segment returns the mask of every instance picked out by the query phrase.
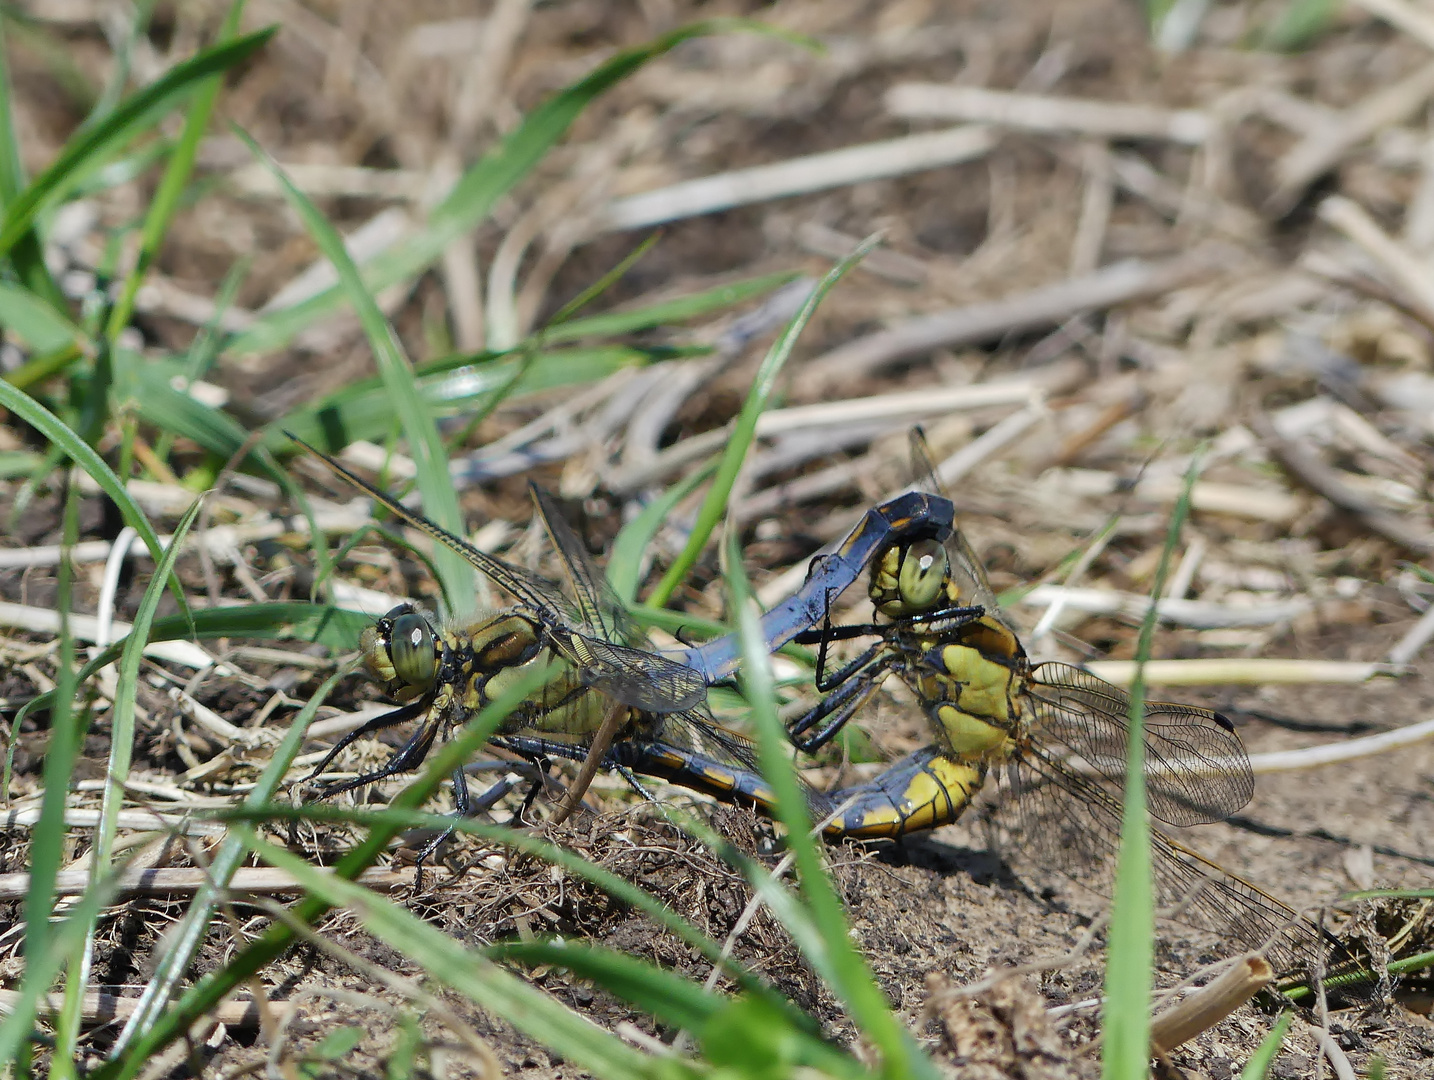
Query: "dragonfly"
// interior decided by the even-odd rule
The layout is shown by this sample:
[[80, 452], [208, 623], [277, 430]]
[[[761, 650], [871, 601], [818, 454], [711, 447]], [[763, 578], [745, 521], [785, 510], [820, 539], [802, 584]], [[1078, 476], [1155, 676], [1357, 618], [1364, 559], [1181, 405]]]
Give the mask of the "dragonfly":
[[[798, 631], [793, 640], [818, 645], [816, 688], [824, 697], [788, 727], [797, 749], [810, 753], [827, 742], [868, 703], [891, 675], [903, 681], [922, 705], [933, 740], [864, 786], [825, 793], [832, 805], [855, 792], [855, 803], [826, 826], [831, 836], [895, 838], [955, 821], [987, 790], [982, 816], [999, 841], [1108, 895], [1119, 844], [1131, 701], [1122, 690], [1076, 667], [1056, 662], [1033, 663], [996, 600], [983, 566], [960, 530], [950, 500], [940, 494], [920, 430], [913, 434], [912, 454], [928, 488], [927, 505], [941, 507], [925, 536], [911, 525], [872, 552], [867, 592], [876, 612], [872, 621], [833, 627], [828, 613], [819, 627]], [[1339, 942], [1275, 898], [1157, 829], [1152, 832], [1157, 903], [1179, 911], [1178, 920], [1231, 937], [1245, 947], [1261, 949], [1280, 971], [1298, 971], [1324, 964], [1347, 981], [1359, 981], [1358, 963]], [[1148, 812], [1166, 826], [1184, 827], [1221, 821], [1243, 807], [1253, 795], [1253, 776], [1245, 750], [1230, 720], [1220, 713], [1189, 705], [1151, 701], [1143, 705]], [[828, 669], [828, 645], [835, 640], [874, 638], [863, 651], [833, 671]]]
[[[735, 636], [670, 658], [652, 651], [550, 494], [532, 486], [537, 512], [559, 557], [573, 599], [557, 583], [486, 553], [408, 508], [322, 452], [295, 439], [339, 475], [406, 524], [454, 550], [516, 598], [516, 607], [459, 625], [441, 626], [411, 603], [400, 604], [363, 632], [359, 643], [366, 668], [398, 706], [340, 738], [308, 778], [321, 777], [342, 750], [365, 735], [416, 720], [415, 730], [381, 767], [354, 777], [322, 784], [319, 798], [329, 798], [420, 767], [434, 745], [530, 669], [558, 664], [557, 675], [504, 722], [491, 743], [533, 762], [565, 758], [585, 765], [563, 804], [569, 812], [598, 768], [615, 770], [645, 797], [652, 798], [638, 776], [654, 777], [770, 813], [775, 802], [748, 739], [717, 724], [706, 704], [707, 683], [728, 679], [737, 666]], [[763, 630], [768, 647], [777, 648], [817, 620], [834, 589], [854, 583], [872, 551], [895, 540], [911, 540], [941, 528], [942, 509], [917, 496], [876, 507], [797, 593], [767, 615]], [[900, 813], [900, 807], [879, 805], [890, 797], [891, 786], [875, 782], [841, 792], [842, 802], [866, 807], [870, 817]], [[470, 815], [507, 792], [500, 784], [475, 802], [462, 769], [452, 774], [456, 814]], [[826, 817], [838, 803], [810, 788], [806, 789], [813, 814]], [[441, 835], [420, 853], [420, 862], [445, 839]]]

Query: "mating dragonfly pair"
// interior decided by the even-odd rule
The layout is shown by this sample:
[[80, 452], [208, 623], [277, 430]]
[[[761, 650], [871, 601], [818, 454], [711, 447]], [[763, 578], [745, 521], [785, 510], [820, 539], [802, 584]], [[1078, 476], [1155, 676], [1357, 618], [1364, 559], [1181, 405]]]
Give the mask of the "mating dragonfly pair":
[[[1121, 690], [1074, 666], [1032, 662], [1002, 613], [978, 559], [957, 526], [953, 503], [939, 492], [918, 435], [912, 447], [930, 490], [907, 492], [870, 509], [835, 553], [815, 559], [804, 586], [762, 618], [764, 644], [773, 651], [792, 641], [819, 645], [816, 687], [822, 698], [787, 729], [796, 748], [807, 753], [829, 741], [895, 675], [911, 689], [926, 714], [933, 741], [865, 783], [822, 793], [807, 787], [809, 806], [829, 838], [894, 838], [954, 822], [990, 788], [1000, 792], [980, 809], [998, 837], [1040, 862], [1108, 894], [1119, 841], [1130, 701]], [[343, 748], [365, 734], [413, 720], [418, 727], [381, 769], [322, 787], [324, 798], [418, 767], [434, 744], [532, 667], [558, 666], [557, 675], [504, 722], [492, 743], [532, 762], [563, 758], [620, 772], [641, 793], [644, 775], [770, 812], [775, 800], [747, 740], [715, 723], [705, 703], [707, 688], [734, 677], [742, 649], [734, 634], [669, 656], [652, 652], [550, 496], [534, 487], [537, 509], [570, 582], [572, 600], [557, 584], [481, 551], [405, 507], [311, 447], [335, 471], [409, 525], [457, 551], [514, 597], [517, 607], [463, 626], [440, 628], [409, 604], [393, 610], [362, 636], [365, 664], [400, 705], [341, 739], [311, 776], [320, 776]], [[1158, 830], [1152, 832], [1157, 903], [1179, 909], [1179, 919], [1263, 951], [1277, 970], [1359, 981], [1355, 959], [1324, 931], [1252, 884], [1233, 876]], [[1246, 805], [1254, 790], [1249, 761], [1230, 721], [1216, 711], [1150, 701], [1143, 710], [1149, 811], [1159, 821], [1176, 828], [1222, 820]], [[866, 573], [875, 614], [872, 622], [832, 626], [832, 602]], [[827, 649], [833, 641], [870, 638], [872, 643], [837, 670], [827, 670]], [[461, 815], [477, 810], [463, 772], [454, 772], [455, 807]]]

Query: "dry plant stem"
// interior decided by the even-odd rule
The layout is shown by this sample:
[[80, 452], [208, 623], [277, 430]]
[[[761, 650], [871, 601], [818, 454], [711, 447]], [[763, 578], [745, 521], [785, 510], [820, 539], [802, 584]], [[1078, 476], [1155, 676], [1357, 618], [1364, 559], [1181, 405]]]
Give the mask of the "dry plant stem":
[[[168, 832], [176, 831], [197, 835], [219, 836], [224, 834], [225, 827], [217, 823], [193, 820], [185, 815], [162, 814], [146, 809], [133, 808], [120, 811], [118, 827], [126, 829]], [[0, 829], [29, 828], [38, 823], [40, 810], [37, 804], [32, 806], [13, 807], [0, 813]], [[70, 808], [65, 811], [64, 820], [67, 827], [82, 828], [94, 828], [100, 821], [99, 809]]]
[[[82, 1009], [82, 1020], [89, 1025], [126, 1020], [140, 998], [93, 992], [84, 994]], [[255, 1002], [226, 1000], [208, 1013], [210, 1018], [231, 1027], [253, 1029], [259, 1026], [259, 1012]], [[0, 990], [0, 1015], [8, 1015], [20, 997], [19, 991]], [[58, 1012], [62, 995], [55, 994], [45, 997], [43, 1008]]]
[[620, 703], [614, 702], [605, 716], [574, 781], [557, 804], [550, 823], [556, 825], [563, 823], [574, 813], [597, 773], [619, 727], [629, 714], [629, 710]]
[[1013, 93], [976, 87], [904, 82], [889, 89], [885, 99], [887, 110], [900, 118], [958, 120], [1043, 132], [1077, 134], [1109, 139], [1162, 139], [1193, 146], [1202, 144], [1209, 136], [1213, 123], [1206, 113], [1196, 110], [1172, 110], [1149, 106], [1064, 97]]
[[1292, 208], [1310, 183], [1333, 168], [1354, 148], [1383, 129], [1403, 123], [1417, 112], [1434, 92], [1434, 64], [1428, 64], [1399, 82], [1367, 97], [1344, 112], [1333, 126], [1316, 129], [1282, 157], [1275, 169], [1277, 181], [1276, 188], [1265, 203], [1264, 211], [1274, 217], [1281, 217]]
[[1354, 0], [1358, 5], [1370, 13], [1384, 19], [1428, 47], [1434, 50], [1434, 16], [1404, 0]]
[[1125, 260], [1080, 278], [1043, 286], [1012, 298], [966, 306], [915, 318], [895, 327], [860, 338], [809, 362], [803, 369], [804, 381], [814, 396], [829, 392], [830, 387], [873, 374], [889, 364], [926, 354], [937, 348], [956, 348], [1063, 324], [1075, 315], [1162, 295], [1213, 272], [1219, 263], [1211, 249], [1198, 250], [1164, 262]]
[[1082, 160], [1085, 182], [1081, 212], [1072, 246], [1069, 275], [1075, 277], [1093, 272], [1098, 266], [1114, 202], [1114, 185], [1109, 147], [1105, 142], [1093, 141], [1082, 146]]
[[1387, 658], [1389, 664], [1401, 668], [1410, 663], [1434, 634], [1434, 606], [1430, 606], [1416, 623], [1390, 651]]
[[[1201, 629], [1278, 625], [1313, 610], [1313, 601], [1297, 596], [1291, 599], [1239, 607], [1207, 601], [1163, 599], [1156, 603], [1161, 620]], [[1147, 596], [1094, 588], [1072, 588], [1050, 585], [1039, 585], [1021, 597], [1021, 604], [1043, 607], [1060, 601], [1069, 609], [1095, 615], [1116, 616], [1138, 620], [1143, 617], [1151, 602]]]
[[1424, 262], [1397, 240], [1384, 232], [1359, 204], [1342, 196], [1331, 196], [1321, 203], [1318, 210], [1320, 217], [1340, 231], [1367, 254], [1404, 292], [1404, 299], [1415, 308], [1425, 325], [1434, 325], [1434, 280]]
[[1153, 1018], [1150, 1031], [1152, 1048], [1155, 1054], [1167, 1053], [1217, 1024], [1250, 999], [1274, 979], [1274, 971], [1259, 953], [1251, 953], [1240, 958], [1220, 976], [1204, 987]]
[[[131, 868], [123, 871], [115, 885], [120, 896], [174, 896], [191, 895], [204, 885], [207, 879], [205, 870], [189, 868]], [[237, 896], [300, 892], [304, 888], [287, 873], [265, 867], [236, 869], [228, 890]], [[377, 890], [392, 891], [414, 883], [413, 869], [395, 870], [376, 868], [366, 871], [358, 880], [367, 887]], [[63, 870], [57, 876], [55, 891], [57, 896], [81, 895], [89, 883], [87, 870]], [[30, 875], [26, 873], [0, 874], [0, 901], [22, 898], [29, 889]]]
[[[927, 389], [773, 410], [762, 414], [757, 421], [756, 436], [768, 437], [792, 431], [833, 427], [886, 420], [905, 422], [958, 409], [976, 409], [997, 405], [1022, 403], [1037, 397], [1044, 390], [1040, 379], [1023, 378], [975, 386]], [[682, 440], [653, 458], [646, 468], [620, 472], [608, 481], [615, 492], [626, 493], [641, 489], [720, 449], [731, 437], [728, 426]]]
[[1372, 531], [1422, 557], [1434, 552], [1434, 538], [1416, 530], [1404, 520], [1375, 505], [1346, 484], [1311, 451], [1280, 436], [1270, 418], [1262, 413], [1251, 418], [1250, 426], [1266, 446], [1286, 468], [1308, 486], [1340, 509], [1354, 515]]
[[1322, 1052], [1329, 1062], [1338, 1080], [1358, 1080], [1358, 1076], [1348, 1057], [1329, 1032], [1326, 1026], [1314, 1029], [1314, 1034]]
[[1434, 738], [1434, 718], [1379, 734], [1322, 746], [1309, 747], [1297, 750], [1250, 755], [1251, 769], [1258, 775], [1320, 767], [1389, 752]]
[[[1393, 673], [1390, 665], [1373, 662], [1236, 657], [1232, 658], [1202, 658], [1179, 660], [1152, 660], [1143, 665], [1146, 684], [1162, 686], [1193, 686], [1238, 684], [1259, 685], [1359, 684], [1379, 675]], [[1105, 660], [1088, 662], [1084, 667], [1105, 681], [1122, 686], [1131, 684], [1137, 666], [1133, 661]]]
[[620, 199], [600, 211], [593, 225], [593, 233], [638, 229], [754, 203], [969, 161], [987, 154], [995, 145], [995, 136], [985, 128], [965, 126], [941, 131], [849, 147], [835, 151], [791, 159], [781, 163], [723, 173]]

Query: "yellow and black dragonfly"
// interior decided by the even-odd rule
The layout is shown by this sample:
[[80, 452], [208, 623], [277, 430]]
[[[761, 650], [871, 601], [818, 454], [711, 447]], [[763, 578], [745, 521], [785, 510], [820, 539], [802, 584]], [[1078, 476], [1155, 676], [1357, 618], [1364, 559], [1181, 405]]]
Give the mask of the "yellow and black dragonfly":
[[[586, 763], [564, 806], [570, 811], [596, 767], [616, 770], [646, 796], [638, 775], [656, 777], [733, 802], [770, 810], [773, 800], [747, 739], [718, 725], [704, 703], [708, 682], [727, 678], [736, 666], [736, 646], [727, 638], [671, 658], [652, 652], [549, 494], [534, 486], [536, 508], [560, 559], [573, 599], [556, 583], [483, 552], [406, 507], [321, 452], [305, 446], [333, 470], [410, 526], [456, 551], [515, 598], [514, 608], [460, 625], [440, 626], [410, 603], [396, 607], [362, 634], [364, 665], [400, 707], [366, 723], [337, 742], [309, 777], [321, 776], [343, 748], [365, 735], [411, 721], [418, 724], [408, 740], [378, 769], [321, 787], [323, 799], [418, 768], [435, 744], [529, 670], [559, 664], [557, 676], [505, 721], [492, 743], [529, 760], [568, 759]], [[854, 582], [876, 549], [930, 534], [944, 520], [939, 506], [930, 514], [927, 498], [915, 495], [875, 508], [801, 592], [769, 613], [763, 627], [773, 649], [815, 622], [833, 588]], [[877, 783], [843, 791], [842, 798], [862, 806], [888, 799], [890, 786]], [[461, 815], [475, 811], [463, 771], [454, 773], [455, 809]], [[822, 817], [836, 804], [811, 791], [812, 813]], [[871, 805], [869, 815], [896, 814], [899, 807]], [[951, 615], [979, 616], [980, 608]]]
[[[833, 806], [854, 790], [858, 800], [826, 827], [829, 836], [895, 837], [953, 822], [988, 788], [983, 813], [1003, 843], [1108, 895], [1119, 842], [1131, 703], [1124, 691], [1078, 668], [1059, 663], [1032, 663], [999, 606], [982, 566], [955, 522], [954, 508], [940, 495], [919, 432], [913, 436], [913, 454], [933, 491], [926, 493], [931, 505], [943, 503], [938, 529], [914, 539], [899, 539], [873, 554], [868, 590], [877, 618], [868, 623], [799, 631], [796, 641], [819, 644], [817, 683], [822, 701], [788, 726], [796, 747], [811, 752], [832, 738], [894, 674], [911, 689], [926, 714], [933, 741], [860, 788], [825, 793]], [[1157, 902], [1179, 911], [1179, 920], [1231, 937], [1247, 948], [1260, 948], [1282, 972], [1307, 969], [1325, 955], [1331, 969], [1354, 967], [1352, 958], [1317, 927], [1263, 890], [1228, 873], [1158, 829], [1153, 836]], [[1165, 825], [1181, 827], [1220, 821], [1242, 808], [1254, 793], [1248, 757], [1230, 720], [1215, 711], [1179, 704], [1148, 701], [1143, 708], [1149, 813]], [[827, 645], [834, 640], [868, 638], [875, 641], [837, 671], [826, 671]]]

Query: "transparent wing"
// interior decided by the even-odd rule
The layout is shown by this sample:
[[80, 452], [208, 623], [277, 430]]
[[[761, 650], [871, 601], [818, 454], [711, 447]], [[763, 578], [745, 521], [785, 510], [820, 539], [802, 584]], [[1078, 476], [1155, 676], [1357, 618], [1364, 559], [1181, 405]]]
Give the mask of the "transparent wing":
[[551, 501], [538, 503], [578, 594], [580, 609], [575, 611], [556, 583], [492, 556], [406, 507], [314, 447], [295, 439], [342, 477], [390, 511], [397, 519], [457, 552], [511, 594], [545, 627], [557, 649], [578, 668], [585, 681], [623, 703], [654, 712], [668, 712], [692, 707], [704, 699], [707, 688], [699, 672], [660, 656], [611, 641], [611, 630], [623, 609], [614, 598], [604, 601], [605, 579], [594, 570], [574, 533], [554, 510]]
[[627, 643], [645, 644], [601, 571], [592, 562], [581, 541], [564, 518], [552, 495], [533, 485], [532, 491], [539, 514], [556, 548], [575, 596], [581, 628], [565, 627], [565, 635], [555, 635], [555, 643], [579, 669], [584, 681], [626, 704], [651, 712], [670, 713], [694, 707], [705, 699], [707, 686], [699, 672], [685, 665]]
[[[1098, 778], [1075, 774], [1041, 748], [1028, 748], [1006, 768], [996, 797], [982, 808], [1000, 846], [1064, 874], [1101, 895], [1112, 896], [1123, 805]], [[1152, 830], [1153, 879], [1160, 915], [1223, 936], [1244, 948], [1261, 950], [1280, 973], [1308, 972], [1318, 965], [1332, 972], [1360, 967], [1352, 954], [1319, 927], [1251, 883], [1234, 876], [1171, 837]]]
[[[1254, 783], [1248, 757], [1229, 720], [1217, 713], [1197, 707], [1150, 701], [1145, 706], [1146, 770], [1149, 809], [1156, 818], [1170, 825], [1185, 826], [1223, 820], [1246, 805], [1253, 795]], [[1033, 713], [1029, 737], [1053, 757], [1081, 759], [1118, 792], [1124, 782], [1128, 737], [1129, 698], [1122, 690], [1088, 673], [1062, 663], [1038, 664], [1027, 687]]]

